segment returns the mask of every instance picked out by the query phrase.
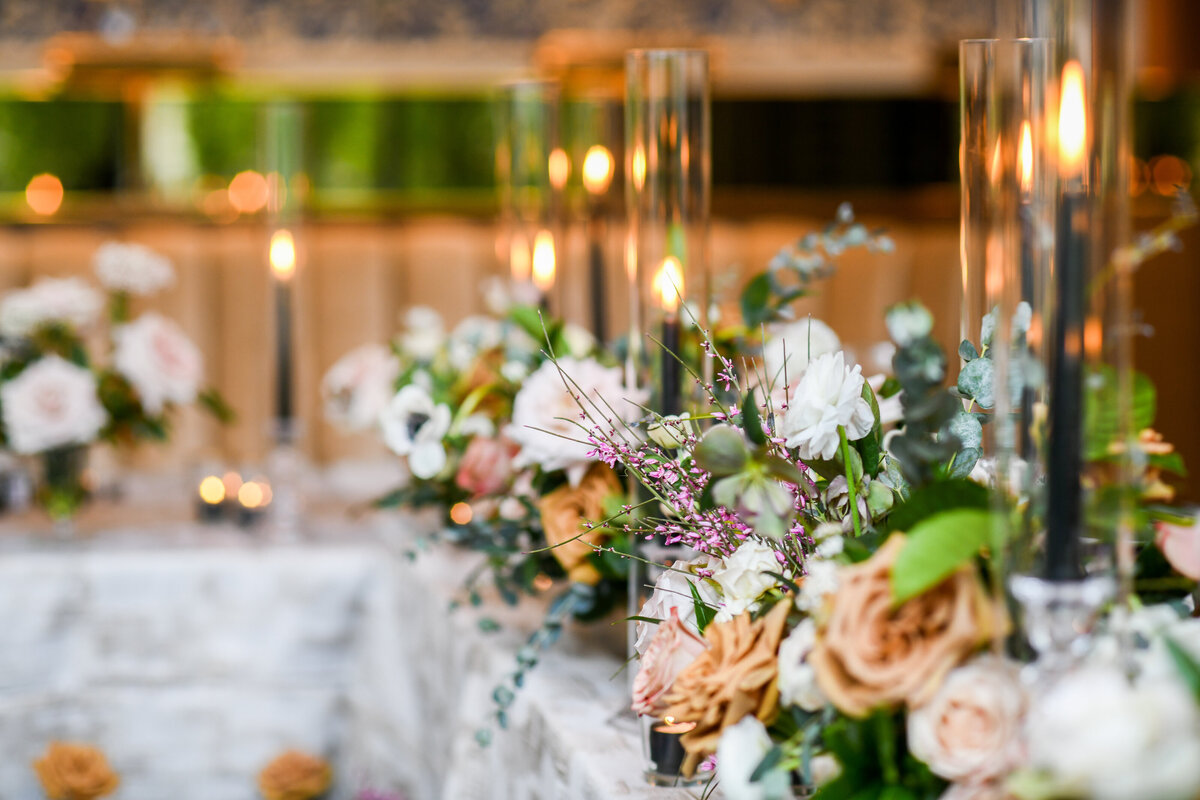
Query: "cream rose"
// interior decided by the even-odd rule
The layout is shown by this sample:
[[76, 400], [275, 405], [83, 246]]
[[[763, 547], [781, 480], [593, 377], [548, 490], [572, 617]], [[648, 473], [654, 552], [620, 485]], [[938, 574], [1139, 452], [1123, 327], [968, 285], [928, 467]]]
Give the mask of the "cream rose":
[[682, 622], [676, 609], [671, 609], [667, 619], [657, 626], [657, 631], [641, 657], [639, 670], [634, 680], [632, 709], [639, 715], [648, 715], [660, 718], [666, 709], [665, 697], [674, 684], [677, 676], [708, 648], [706, 642]]
[[108, 416], [98, 399], [96, 378], [90, 371], [56, 356], [47, 356], [27, 367], [16, 377], [0, 385], [0, 408], [9, 446], [17, 453], [32, 454], [69, 446], [87, 444], [93, 441], [108, 421]]
[[203, 378], [203, 359], [198, 349], [174, 322], [154, 312], [148, 312], [133, 322], [119, 327], [114, 331], [115, 347], [113, 362], [115, 370], [126, 378], [138, 393], [144, 410], [151, 415], [160, 414], [168, 403], [185, 404], [192, 402], [196, 397]]
[[994, 657], [982, 657], [951, 672], [928, 703], [910, 712], [907, 722], [909, 748], [913, 755], [928, 765], [934, 773], [950, 781], [978, 783], [1002, 777], [1021, 763], [1023, 756], [1021, 732], [1027, 701], [1016, 664]]
[[895, 706], [904, 703], [917, 707], [930, 698], [948, 672], [990, 637], [998, 622], [973, 566], [964, 567], [939, 585], [895, 608], [892, 600], [890, 571], [905, 541], [904, 534], [893, 534], [869, 560], [840, 570], [838, 587], [831, 600], [829, 615], [819, 632], [818, 643], [809, 659], [816, 670], [818, 683], [831, 702], [848, 716], [863, 717], [876, 708]]
[[740, 545], [736, 551], [725, 560], [723, 566], [713, 572], [713, 580], [721, 587], [723, 598], [719, 619], [727, 621], [749, 609], [763, 593], [776, 585], [778, 580], [768, 575], [768, 571], [781, 573], [784, 569], [778, 560], [774, 550], [753, 539], [748, 539]]

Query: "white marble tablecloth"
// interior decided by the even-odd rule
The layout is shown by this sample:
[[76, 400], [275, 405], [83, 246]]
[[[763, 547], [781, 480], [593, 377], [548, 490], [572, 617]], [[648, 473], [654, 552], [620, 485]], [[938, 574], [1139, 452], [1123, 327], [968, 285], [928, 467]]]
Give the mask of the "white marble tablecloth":
[[493, 798], [649, 798], [677, 800], [691, 793], [644, 786], [635, 728], [618, 714], [625, 702], [625, 677], [613, 679], [621, 661], [571, 632], [536, 668], [511, 711], [511, 726], [486, 749], [475, 744], [474, 733], [489, 712], [493, 688], [515, 667], [514, 652], [541, 617], [541, 603], [487, 610], [503, 626], [498, 633], [480, 630], [480, 610], [447, 608], [475, 555], [437, 548], [412, 562], [403, 556], [416, 525], [392, 515], [354, 524], [329, 522], [320, 541], [276, 545], [236, 532], [182, 524], [121, 529], [68, 545], [32, 544], [0, 534], [0, 800], [35, 800], [41, 796], [30, 763], [51, 739], [82, 740], [100, 745], [124, 779], [114, 800], [253, 800], [256, 772], [284, 748], [297, 747], [331, 757], [338, 777], [334, 798], [347, 798], [364, 785], [403, 790], [414, 800]]

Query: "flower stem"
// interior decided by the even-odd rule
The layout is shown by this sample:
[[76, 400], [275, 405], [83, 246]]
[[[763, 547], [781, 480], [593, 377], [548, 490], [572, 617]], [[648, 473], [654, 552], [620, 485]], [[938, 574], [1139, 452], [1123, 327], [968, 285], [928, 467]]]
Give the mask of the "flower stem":
[[838, 426], [838, 430], [847, 483], [848, 499], [854, 534], [857, 537], [861, 536], [861, 528], [858, 511], [856, 485], [853, 474], [850, 456], [850, 448], [844, 426]]

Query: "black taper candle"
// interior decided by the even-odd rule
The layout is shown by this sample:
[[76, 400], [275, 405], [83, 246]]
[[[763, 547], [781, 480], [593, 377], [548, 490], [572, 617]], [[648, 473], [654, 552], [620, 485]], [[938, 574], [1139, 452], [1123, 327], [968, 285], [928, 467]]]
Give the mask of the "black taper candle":
[[663, 415], [678, 415], [681, 409], [680, 384], [680, 373], [681, 365], [678, 359], [680, 347], [680, 329], [678, 317], [673, 314], [669, 314], [664, 317], [662, 333], [662, 363], [661, 367], [662, 387], [661, 407]]
[[595, 202], [591, 211], [588, 227], [589, 259], [589, 271], [591, 298], [592, 330], [598, 342], [603, 343], [607, 341], [607, 312], [604, 246], [605, 226], [603, 211], [599, 204]]
[[1081, 579], [1080, 542], [1082, 518], [1081, 473], [1082, 466], [1085, 299], [1085, 274], [1089, 254], [1087, 200], [1082, 191], [1070, 191], [1062, 196], [1057, 229], [1055, 292], [1055, 319], [1053, 325], [1047, 468], [1047, 529], [1045, 578], [1057, 581]]
[[292, 387], [292, 296], [290, 280], [277, 278], [275, 288], [276, 312], [276, 348], [277, 352], [276, 397], [276, 417], [283, 426], [289, 425], [293, 416]]

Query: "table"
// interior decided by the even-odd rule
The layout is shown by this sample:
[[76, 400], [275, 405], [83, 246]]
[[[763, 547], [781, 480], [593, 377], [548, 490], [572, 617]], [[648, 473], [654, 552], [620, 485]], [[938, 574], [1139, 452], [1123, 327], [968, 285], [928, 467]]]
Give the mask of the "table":
[[[80, 543], [56, 544], [16, 537], [0, 524], [0, 750], [0, 798], [30, 800], [41, 797], [29, 764], [53, 738], [93, 742], [102, 747], [124, 779], [117, 800], [252, 800], [257, 770], [288, 746], [320, 753], [335, 763], [335, 800], [352, 797], [364, 785], [403, 790], [414, 800], [493, 798], [639, 798], [671, 800], [696, 796], [688, 791], [644, 786], [635, 724], [618, 713], [626, 703], [626, 677], [613, 678], [622, 661], [573, 630], [539, 664], [510, 712], [511, 725], [485, 749], [473, 737], [490, 710], [492, 690], [514, 666], [514, 652], [542, 617], [543, 603], [447, 611], [461, 579], [478, 557], [439, 546], [411, 561], [405, 554], [429, 521], [391, 514], [350, 521], [336, 516], [320, 523], [321, 537], [301, 543], [273, 543], [230, 529], [202, 527], [184, 522], [107, 530]], [[486, 614], [502, 626], [489, 634], [478, 623]]]

